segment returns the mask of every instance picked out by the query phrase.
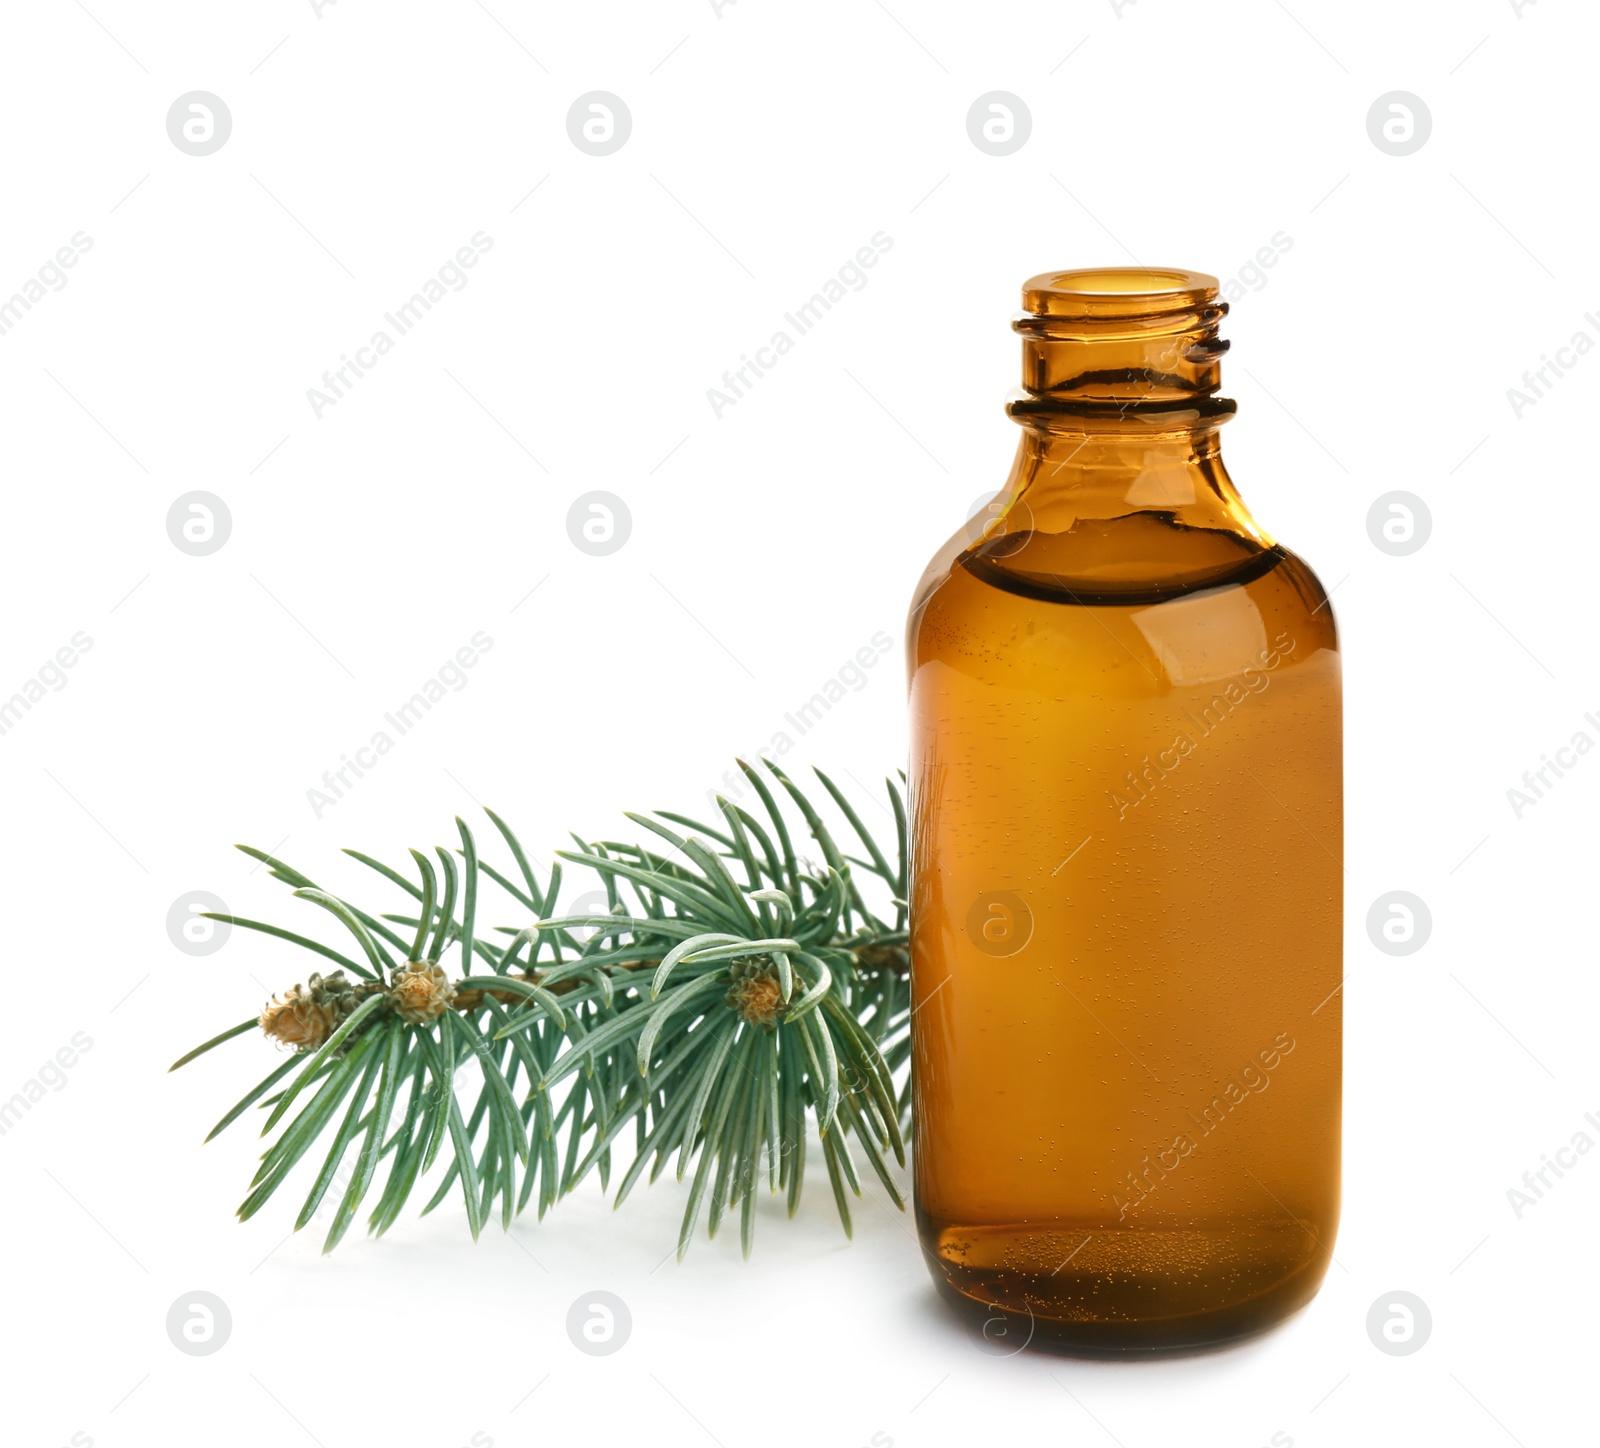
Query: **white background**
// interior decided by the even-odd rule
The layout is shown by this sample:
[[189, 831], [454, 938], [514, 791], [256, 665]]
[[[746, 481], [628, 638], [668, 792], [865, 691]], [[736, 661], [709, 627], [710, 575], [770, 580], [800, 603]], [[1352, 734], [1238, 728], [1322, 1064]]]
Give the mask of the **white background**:
[[[1573, 0], [1137, 2], [964, 6], [869, 0], [537, 6], [522, 0], [219, 4], [66, 1], [7, 11], [0, 295], [22, 288], [80, 230], [94, 245], [0, 340], [7, 514], [0, 696], [10, 697], [81, 629], [93, 646], [0, 741], [8, 950], [0, 1097], [20, 1090], [80, 1030], [93, 1044], [3, 1137], [8, 1442], [115, 1445], [613, 1442], [907, 1445], [1015, 1440], [1136, 1445], [1569, 1444], [1590, 1433], [1598, 1152], [1516, 1216], [1506, 1194], [1599, 1113], [1590, 818], [1600, 761], [1588, 755], [1518, 819], [1506, 792], [1600, 710], [1593, 670], [1593, 354], [1516, 417], [1506, 390], [1594, 319], [1593, 15]], [[1314, 1305], [1264, 1340], [1200, 1358], [1128, 1366], [989, 1355], [936, 1304], [906, 1218], [866, 1203], [847, 1245], [816, 1179], [794, 1225], [765, 1203], [751, 1264], [728, 1234], [673, 1265], [680, 1189], [639, 1190], [615, 1217], [592, 1183], [548, 1217], [470, 1245], [457, 1201], [323, 1260], [287, 1195], [243, 1228], [232, 1221], [257, 1149], [246, 1127], [201, 1150], [204, 1129], [274, 1058], [250, 1037], [169, 1078], [166, 1063], [305, 973], [304, 957], [241, 931], [204, 959], [174, 949], [164, 921], [182, 894], [210, 890], [240, 913], [320, 929], [229, 841], [272, 847], [326, 884], [378, 899], [341, 844], [397, 859], [491, 804], [546, 858], [570, 830], [614, 835], [623, 808], [692, 808], [881, 629], [895, 647], [789, 756], [872, 785], [904, 757], [901, 619], [922, 562], [1004, 476], [1016, 437], [999, 404], [1017, 381], [1017, 286], [1041, 269], [1136, 260], [1237, 277], [1279, 231], [1293, 243], [1228, 318], [1229, 465], [1262, 525], [1310, 560], [1333, 593], [1346, 648], [1349, 870], [1345, 1204], [1335, 1266]], [[878, 231], [894, 239], [868, 280], [720, 419], [705, 393]], [[320, 420], [306, 392], [479, 230], [494, 246], [450, 296]], [[320, 818], [306, 794], [479, 629], [493, 640], [467, 682]], [[568, 1305], [598, 1288], [630, 1304], [633, 1336], [614, 1357], [581, 1356], [565, 1336]], [[1433, 1335], [1414, 1356], [1384, 1356], [1366, 1336], [1368, 1306], [1398, 1288], [1430, 1305]], [[167, 1341], [168, 1306], [194, 1289], [221, 1296], [234, 1322], [222, 1352], [190, 1358]], [[1394, 488], [1425, 499], [1434, 531], [1420, 552], [1391, 558], [1368, 540], [1367, 509]], [[634, 529], [620, 552], [591, 558], [568, 541], [568, 507], [596, 488], [625, 499]], [[626, 146], [596, 159], [568, 140], [567, 108], [591, 89], [622, 96], [634, 119]], [[212, 156], [187, 156], [166, 135], [168, 106], [196, 88], [226, 100], [233, 134]], [[167, 509], [192, 489], [224, 499], [233, 531], [220, 552], [192, 558], [168, 541]], [[1395, 959], [1368, 942], [1368, 905], [1400, 888], [1432, 908], [1427, 946]], [[1372, 101], [1400, 89], [1426, 101], [1433, 134], [1412, 156], [1384, 155], [1365, 127]], [[1004, 159], [968, 141], [967, 107], [993, 89], [1024, 98], [1033, 135]]]

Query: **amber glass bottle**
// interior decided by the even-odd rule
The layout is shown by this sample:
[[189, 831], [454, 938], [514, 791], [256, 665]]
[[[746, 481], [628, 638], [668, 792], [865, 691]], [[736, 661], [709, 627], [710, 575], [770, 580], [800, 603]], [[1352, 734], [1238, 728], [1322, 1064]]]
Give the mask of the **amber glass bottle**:
[[1261, 1331], [1313, 1297], [1329, 1262], [1339, 1211], [1342, 895], [1341, 695], [1336, 629], [1325, 591], [1306, 564], [1262, 533], [1223, 468], [1218, 431], [1235, 406], [1218, 395], [1222, 304], [1214, 277], [1182, 270], [1129, 268], [1043, 274], [1024, 286], [1024, 387], [1007, 406], [1023, 434], [1010, 479], [989, 509], [939, 551], [917, 590], [908, 625], [911, 718], [913, 1061], [918, 1230], [938, 1287], [998, 1341], [1101, 1354], [1189, 1348]]

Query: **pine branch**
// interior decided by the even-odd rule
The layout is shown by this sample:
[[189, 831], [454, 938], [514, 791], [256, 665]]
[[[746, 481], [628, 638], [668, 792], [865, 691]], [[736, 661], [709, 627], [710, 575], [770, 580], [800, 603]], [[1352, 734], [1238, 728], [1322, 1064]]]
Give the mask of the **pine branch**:
[[[896, 845], [885, 855], [838, 786], [816, 773], [864, 857], [847, 855], [811, 801], [773, 761], [739, 765], [755, 796], [750, 810], [719, 796], [715, 825], [668, 812], [627, 816], [651, 837], [649, 844], [577, 841], [557, 858], [599, 878], [607, 910], [559, 916], [562, 863], [542, 883], [510, 826], [486, 810], [515, 867], [505, 872], [480, 859], [472, 832], [458, 819], [459, 849], [410, 852], [414, 876], [354, 850], [345, 852], [405, 894], [402, 909], [371, 914], [261, 851], [239, 847], [344, 928], [348, 953], [281, 927], [223, 914], [213, 917], [281, 939], [335, 965], [269, 1002], [258, 1019], [228, 1029], [175, 1062], [174, 1070], [253, 1026], [294, 1052], [217, 1122], [213, 1137], [253, 1108], [267, 1113], [261, 1136], [274, 1135], [238, 1214], [248, 1220], [280, 1190], [302, 1159], [318, 1163], [295, 1230], [337, 1200], [324, 1251], [333, 1250], [370, 1196], [369, 1232], [385, 1233], [448, 1144], [447, 1165], [423, 1213], [459, 1191], [474, 1238], [498, 1209], [503, 1227], [534, 1200], [539, 1217], [594, 1172], [608, 1190], [615, 1146], [625, 1140], [633, 1152], [613, 1195], [618, 1206], [647, 1171], [653, 1182], [675, 1157], [678, 1180], [694, 1171], [677, 1247], [681, 1259], [704, 1213], [710, 1235], [737, 1208], [744, 1254], [749, 1256], [760, 1177], [796, 1213], [813, 1119], [843, 1226], [851, 1231], [847, 1192], [861, 1189], [846, 1137], [852, 1137], [893, 1202], [904, 1207], [887, 1159], [904, 1165], [909, 1088], [895, 1086], [909, 1052], [906, 813], [899, 785], [886, 782]], [[478, 922], [486, 884], [531, 922], [484, 931]], [[817, 865], [799, 858], [781, 799], [791, 806], [823, 858]]]

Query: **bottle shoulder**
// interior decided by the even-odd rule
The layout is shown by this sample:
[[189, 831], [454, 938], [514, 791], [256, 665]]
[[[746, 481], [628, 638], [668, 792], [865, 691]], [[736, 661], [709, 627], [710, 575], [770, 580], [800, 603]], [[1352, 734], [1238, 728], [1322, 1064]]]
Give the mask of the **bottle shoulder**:
[[1317, 632], [1321, 638], [1321, 646], [1338, 650], [1338, 629], [1330, 594], [1315, 571], [1305, 559], [1291, 550], [1283, 548], [1284, 561], [1280, 569], [1283, 584], [1294, 592], [1306, 621], [1318, 621]]
[[1198, 578], [1157, 588], [1146, 579], [1139, 590], [1085, 592], [1061, 581], [1001, 572], [967, 547], [935, 556], [907, 622], [908, 661], [913, 680], [924, 666], [946, 667], [1008, 687], [1022, 673], [1054, 676], [1059, 687], [1144, 694], [1161, 693], [1187, 679], [1244, 668], [1265, 649], [1279, 649], [1290, 659], [1332, 658], [1338, 651], [1337, 629], [1325, 589], [1310, 566], [1298, 555], [1278, 544], [1240, 555], [1228, 575]]

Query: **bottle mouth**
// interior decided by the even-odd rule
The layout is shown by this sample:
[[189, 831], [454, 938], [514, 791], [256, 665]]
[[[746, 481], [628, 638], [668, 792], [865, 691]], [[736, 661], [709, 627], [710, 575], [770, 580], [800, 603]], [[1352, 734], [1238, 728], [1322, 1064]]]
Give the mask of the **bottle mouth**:
[[1219, 362], [1230, 345], [1216, 334], [1228, 309], [1215, 276], [1183, 268], [1134, 266], [1068, 269], [1040, 274], [1023, 284], [1023, 311], [1011, 323], [1023, 340], [1023, 395], [1007, 404], [1009, 413], [1017, 422], [1061, 418], [1124, 420], [1132, 427], [1177, 426], [1225, 421], [1234, 404], [1215, 395], [1221, 386]]
[[1121, 319], [1162, 316], [1199, 310], [1217, 304], [1221, 286], [1216, 276], [1181, 268], [1114, 267], [1073, 269], [1037, 275], [1024, 284], [1022, 299], [1024, 313], [1040, 317]]

